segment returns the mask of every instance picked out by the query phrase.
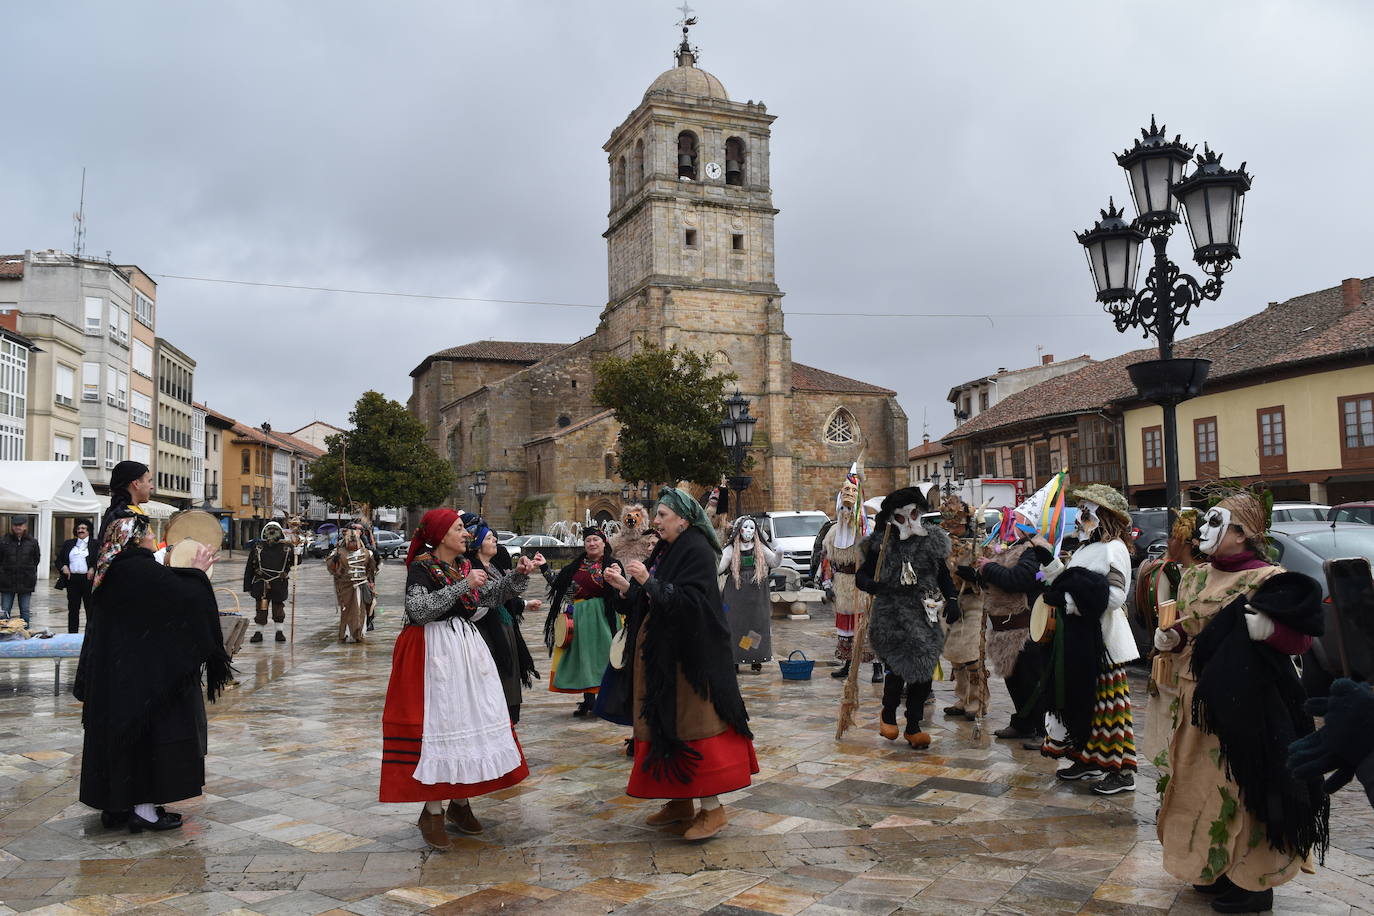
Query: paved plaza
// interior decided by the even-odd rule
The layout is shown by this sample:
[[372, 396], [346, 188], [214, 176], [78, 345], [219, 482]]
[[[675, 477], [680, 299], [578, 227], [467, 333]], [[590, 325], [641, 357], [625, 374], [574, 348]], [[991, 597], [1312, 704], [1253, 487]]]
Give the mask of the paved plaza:
[[[1162, 871], [1154, 835], [1154, 773], [1143, 771], [1137, 792], [1103, 799], [1054, 780], [1052, 762], [934, 713], [933, 748], [920, 753], [878, 738], [876, 686], [868, 686], [859, 725], [840, 743], [833, 738], [840, 687], [822, 667], [810, 682], [783, 682], [775, 665], [741, 677], [762, 769], [751, 788], [724, 798], [732, 823], [718, 838], [696, 845], [641, 823], [657, 804], [628, 798], [622, 728], [570, 716], [576, 698], [530, 690], [518, 731], [533, 772], [525, 783], [473, 802], [487, 831], [444, 854], [427, 852], [414, 825], [420, 806], [377, 803], [381, 709], [400, 612], [404, 566], [386, 562], [378, 585], [383, 612], [372, 640], [361, 646], [337, 644], [330, 586], [322, 561], [308, 561], [301, 578], [294, 644], [246, 644], [236, 658], [241, 684], [211, 708], [207, 795], [175, 806], [189, 818], [182, 831], [135, 835], [102, 829], [98, 815], [76, 802], [81, 747], [80, 708], [69, 694], [72, 665], [63, 665], [63, 693], [52, 695], [52, 661], [6, 662], [0, 670], [0, 914], [220, 914], [401, 916], [462, 913], [861, 914], [1095, 913], [1128, 916], [1211, 912], [1204, 899]], [[1334, 800], [1332, 849], [1324, 866], [1275, 892], [1278, 912], [1329, 914], [1374, 911], [1374, 819], [1362, 793], [1348, 789]], [[775, 623], [774, 647], [828, 659], [833, 640], [829, 616]], [[65, 629], [65, 610], [48, 612], [48, 595], [35, 595], [36, 623]], [[216, 583], [239, 590], [242, 556], [216, 568]], [[1009, 702], [996, 682], [990, 728], [1005, 724]], [[1138, 731], [1143, 717], [1143, 680], [1133, 678]], [[935, 710], [950, 703], [950, 685], [937, 686]], [[543, 620], [525, 625], [532, 646]]]

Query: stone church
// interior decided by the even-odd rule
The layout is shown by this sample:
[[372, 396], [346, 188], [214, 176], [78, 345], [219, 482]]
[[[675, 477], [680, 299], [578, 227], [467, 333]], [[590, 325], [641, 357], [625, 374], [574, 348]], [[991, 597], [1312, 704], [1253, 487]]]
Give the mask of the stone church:
[[452, 462], [458, 479], [452, 504], [475, 509], [470, 487], [480, 469], [489, 475], [484, 511], [494, 524], [507, 527], [520, 504], [534, 501], [546, 525], [556, 520], [619, 516], [623, 483], [616, 470], [616, 421], [592, 400], [593, 362], [606, 355], [628, 355], [645, 341], [710, 353], [724, 371], [734, 371], [758, 421], [752, 450], [754, 483], [743, 495], [747, 511], [817, 509], [830, 512], [844, 472], [864, 446], [868, 494], [880, 495], [906, 483], [907, 419], [891, 390], [793, 362], [774, 267], [774, 208], [770, 182], [771, 116], [762, 102], [732, 102], [720, 80], [698, 67], [685, 30], [675, 66], [657, 77], [604, 146], [609, 163], [608, 302], [593, 333], [570, 345], [482, 340], [434, 352], [414, 369], [409, 409], [427, 425], [432, 446]]

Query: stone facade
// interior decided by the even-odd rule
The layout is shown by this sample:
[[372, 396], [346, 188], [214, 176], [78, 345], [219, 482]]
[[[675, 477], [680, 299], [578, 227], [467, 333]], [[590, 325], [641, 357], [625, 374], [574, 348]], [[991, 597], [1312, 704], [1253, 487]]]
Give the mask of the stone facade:
[[744, 496], [747, 509], [827, 509], [847, 466], [865, 449], [869, 492], [881, 493], [905, 484], [907, 425], [893, 391], [793, 363], [774, 266], [774, 209], [769, 174], [772, 117], [762, 102], [732, 102], [718, 80], [696, 67], [693, 53], [683, 47], [676, 67], [661, 75], [604, 146], [609, 164], [608, 303], [593, 333], [572, 345], [482, 341], [431, 354], [415, 370], [409, 407], [430, 429], [429, 442], [454, 465], [458, 479], [452, 503], [471, 507], [470, 487], [478, 470], [487, 471], [486, 515], [503, 526], [524, 500], [538, 500], [547, 522], [617, 514], [621, 481], [615, 469], [616, 422], [592, 397], [594, 361], [606, 355], [627, 356], [646, 343], [676, 345], [711, 355], [722, 371], [733, 371], [758, 420], [754, 443], [754, 484]]

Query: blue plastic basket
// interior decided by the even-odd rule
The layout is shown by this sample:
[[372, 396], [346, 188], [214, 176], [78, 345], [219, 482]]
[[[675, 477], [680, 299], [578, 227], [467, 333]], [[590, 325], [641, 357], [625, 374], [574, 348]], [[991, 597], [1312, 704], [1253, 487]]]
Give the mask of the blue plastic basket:
[[[787, 659], [778, 660], [783, 680], [811, 680], [812, 674], [815, 662], [808, 659], [802, 650], [795, 650], [789, 654]], [[793, 659], [797, 655], [801, 655], [801, 660]]]

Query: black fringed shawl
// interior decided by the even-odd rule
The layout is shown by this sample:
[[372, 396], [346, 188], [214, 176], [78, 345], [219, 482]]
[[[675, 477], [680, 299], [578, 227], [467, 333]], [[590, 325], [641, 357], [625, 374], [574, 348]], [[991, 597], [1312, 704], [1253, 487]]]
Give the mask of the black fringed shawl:
[[1197, 682], [1191, 712], [1193, 724], [1218, 738], [1226, 772], [1238, 787], [1241, 803], [1264, 826], [1270, 846], [1290, 854], [1304, 856], [1315, 850], [1323, 856], [1328, 844], [1329, 801], [1319, 777], [1300, 782], [1285, 768], [1288, 745], [1315, 730], [1313, 720], [1303, 709], [1305, 694], [1290, 658], [1265, 643], [1251, 639], [1244, 619], [1248, 602], [1277, 621], [1310, 636], [1321, 635], [1323, 626], [1320, 588], [1311, 578], [1286, 571], [1264, 581], [1250, 598], [1238, 597], [1215, 615], [1193, 642], [1192, 669]]
[[[504, 624], [510, 622], [520, 681], [527, 688], [532, 687], [534, 678], [540, 677], [520, 628], [523, 617], [524, 598], [516, 597], [508, 600], [499, 607], [493, 607], [474, 624], [487, 644], [498, 670], [504, 674], [511, 669], [510, 645], [505, 636]], [[499, 554], [492, 558], [491, 565], [503, 576], [510, 575], [513, 568], [507, 553], [504, 565]], [[476, 553], [470, 553], [468, 558], [473, 567], [487, 572], [487, 566]]]
[[[699, 755], [677, 732], [677, 673], [680, 669], [688, 685], [702, 699], [709, 700], [723, 722], [744, 737], [752, 738], [746, 709], [737, 683], [717, 575], [717, 555], [702, 531], [691, 527], [671, 543], [662, 539], [655, 547], [647, 564], [654, 574], [643, 586], [633, 582], [628, 596], [627, 645], [635, 646], [645, 617], [652, 614], [652, 623], [643, 641], [642, 654], [628, 652], [620, 683], [625, 691], [633, 690], [635, 665], [645, 665], [645, 690], [641, 714], [650, 732], [650, 746], [644, 762], [644, 771], [657, 779], [669, 778], [684, 784], [691, 782]], [[628, 697], [610, 698], [615, 706], [624, 705]]]
[[1100, 620], [1107, 609], [1110, 587], [1106, 576], [1084, 567], [1070, 566], [1062, 571], [1044, 593], [1046, 604], [1063, 609], [1066, 595], [1073, 597], [1077, 615], [1059, 611], [1052, 662], [1048, 667], [1042, 689], [1046, 690], [1047, 708], [1054, 712], [1065, 726], [1070, 744], [1075, 748], [1084, 749], [1089, 739], [1096, 698], [1096, 680], [1109, 664]]

